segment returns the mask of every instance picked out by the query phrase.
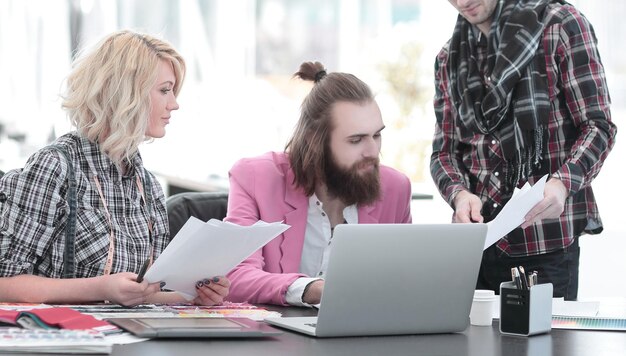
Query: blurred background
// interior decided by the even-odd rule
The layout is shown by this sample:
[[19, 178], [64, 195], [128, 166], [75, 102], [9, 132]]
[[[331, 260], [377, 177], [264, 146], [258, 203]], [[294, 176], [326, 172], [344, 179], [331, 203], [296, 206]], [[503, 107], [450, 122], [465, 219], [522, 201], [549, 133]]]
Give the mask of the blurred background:
[[[165, 138], [142, 145], [141, 151], [147, 167], [160, 176], [167, 193], [174, 185], [193, 190], [228, 190], [227, 171], [238, 158], [257, 155], [270, 150], [282, 150], [299, 116], [299, 105], [311, 87], [291, 77], [303, 61], [316, 60], [325, 64], [328, 70], [350, 72], [367, 82], [375, 92], [387, 127], [383, 134], [382, 162], [406, 173], [412, 180], [414, 193], [430, 194], [434, 198], [413, 201], [413, 218], [416, 223], [449, 222], [452, 212], [434, 187], [428, 169], [435, 116], [432, 109], [434, 56], [451, 35], [457, 13], [446, 0], [33, 0], [0, 0], [0, 171], [22, 166], [29, 155], [55, 138], [71, 129], [60, 104], [59, 96], [75, 53], [113, 31], [127, 28], [156, 35], [170, 41], [186, 59], [189, 70], [179, 99], [180, 109], [174, 113]], [[581, 239], [582, 257], [579, 298], [626, 297], [625, 283], [616, 283], [626, 271], [626, 228], [618, 208], [626, 197], [619, 184], [626, 171], [619, 163], [626, 154], [619, 137], [615, 148], [594, 184], [605, 228], [601, 235]], [[613, 102], [613, 121], [622, 129], [626, 99], [626, 50], [620, 38], [626, 34], [626, 23], [620, 18], [626, 11], [624, 0], [571, 0], [588, 18], [595, 28]]]

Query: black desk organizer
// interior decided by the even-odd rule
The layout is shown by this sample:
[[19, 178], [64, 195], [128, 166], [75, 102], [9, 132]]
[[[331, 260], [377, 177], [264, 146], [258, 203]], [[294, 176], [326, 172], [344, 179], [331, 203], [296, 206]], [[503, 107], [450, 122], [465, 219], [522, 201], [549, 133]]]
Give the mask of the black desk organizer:
[[503, 334], [507, 334], [527, 336], [550, 332], [552, 319], [552, 301], [553, 287], [551, 283], [541, 284], [533, 286], [526, 290], [522, 289], [517, 289], [513, 282], [505, 282], [500, 284], [500, 330]]

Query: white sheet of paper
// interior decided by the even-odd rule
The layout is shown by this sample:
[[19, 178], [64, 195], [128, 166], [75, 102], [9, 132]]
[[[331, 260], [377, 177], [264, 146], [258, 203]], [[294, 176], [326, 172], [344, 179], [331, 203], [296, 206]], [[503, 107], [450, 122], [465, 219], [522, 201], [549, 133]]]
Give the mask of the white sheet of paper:
[[191, 300], [197, 296], [195, 286], [197, 281], [215, 276], [225, 275], [237, 265], [271, 240], [289, 228], [291, 226], [281, 223], [268, 223], [260, 221], [251, 226], [240, 226], [232, 223], [219, 221], [214, 219], [204, 222], [194, 217], [190, 218], [146, 273], [145, 278], [149, 283], [160, 282], [166, 282], [166, 288], [180, 292], [186, 299]]
[[513, 196], [503, 208], [493, 221], [488, 222], [488, 232], [484, 247], [486, 249], [508, 233], [521, 225], [524, 221], [524, 216], [538, 203], [543, 199], [544, 190], [548, 175], [545, 175], [532, 186], [527, 182], [520, 190], [515, 192]]
[[599, 311], [600, 303], [596, 301], [589, 301], [585, 302], [577, 301], [565, 301], [560, 298], [553, 298], [552, 305], [552, 314], [555, 315], [565, 316], [586, 317], [593, 317], [597, 316]]

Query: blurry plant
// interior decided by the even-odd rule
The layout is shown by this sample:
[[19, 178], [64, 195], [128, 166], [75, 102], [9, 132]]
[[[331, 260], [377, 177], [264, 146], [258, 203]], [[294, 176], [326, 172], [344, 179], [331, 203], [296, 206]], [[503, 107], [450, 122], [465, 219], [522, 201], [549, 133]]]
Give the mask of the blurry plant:
[[423, 51], [421, 44], [414, 42], [409, 42], [401, 44], [398, 55], [394, 61], [386, 61], [379, 63], [378, 68], [379, 71], [388, 84], [390, 93], [397, 103], [400, 112], [403, 118], [407, 120], [416, 108], [421, 106], [427, 98], [427, 89], [422, 81], [423, 69], [419, 65]]
[[419, 123], [421, 117], [428, 116], [424, 111], [432, 97], [431, 88], [425, 78], [430, 78], [432, 74], [426, 72], [426, 68], [422, 64], [423, 46], [415, 41], [405, 41], [400, 43], [393, 59], [387, 59], [379, 62], [377, 68], [388, 87], [388, 93], [397, 106], [398, 116], [392, 120], [392, 126], [399, 135], [394, 141], [395, 145], [392, 155], [390, 164], [408, 174], [411, 180], [415, 182], [423, 182], [427, 175], [425, 170], [428, 151], [431, 143], [430, 137], [432, 133], [425, 135], [422, 131], [425, 124], [429, 126], [430, 122], [426, 123]]

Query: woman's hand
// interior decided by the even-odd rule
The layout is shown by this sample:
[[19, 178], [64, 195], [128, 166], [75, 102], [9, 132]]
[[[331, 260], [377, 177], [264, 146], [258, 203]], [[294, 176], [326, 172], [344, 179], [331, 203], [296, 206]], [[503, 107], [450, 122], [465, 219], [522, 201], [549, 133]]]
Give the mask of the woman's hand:
[[196, 283], [196, 288], [198, 295], [194, 300], [194, 303], [198, 305], [206, 305], [208, 306], [222, 303], [229, 292], [230, 280], [223, 276], [215, 277], [211, 279], [205, 279]]
[[140, 304], [146, 303], [147, 298], [161, 290], [159, 283], [154, 283], [150, 284], [145, 280], [140, 283], [136, 282], [137, 274], [129, 272], [123, 272], [125, 273], [120, 273], [102, 276], [103, 280], [102, 286], [104, 299], [124, 306], [134, 306]]

